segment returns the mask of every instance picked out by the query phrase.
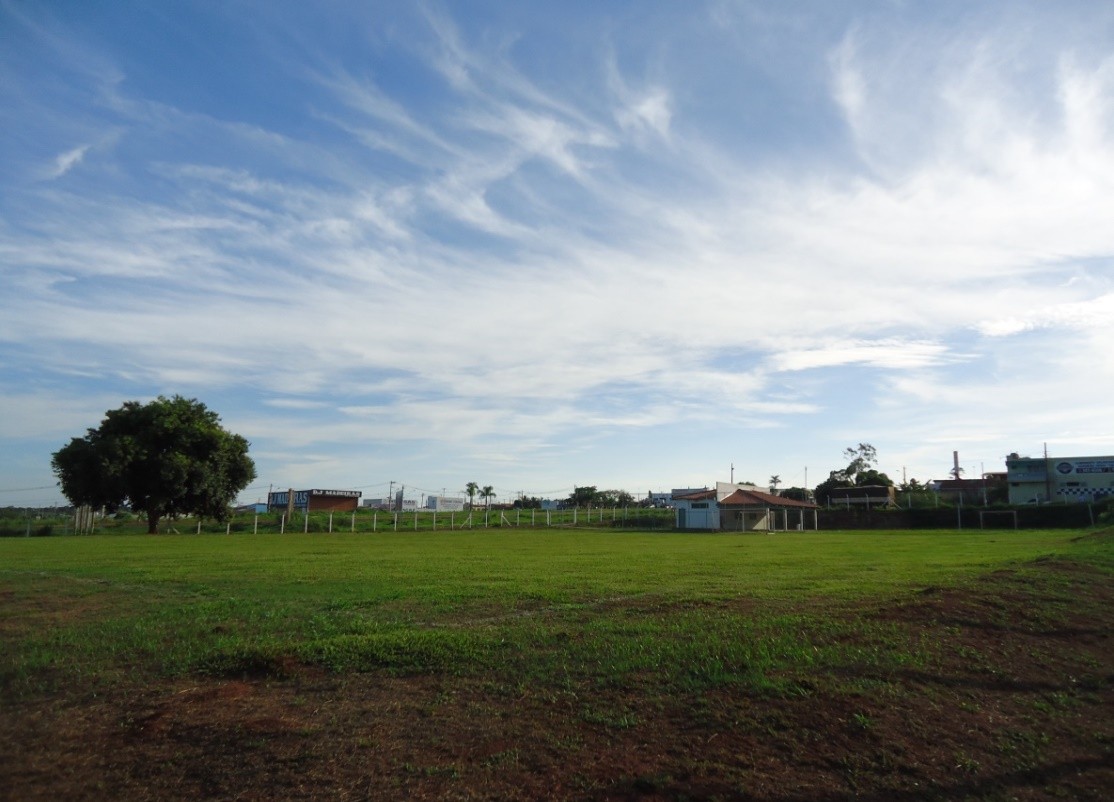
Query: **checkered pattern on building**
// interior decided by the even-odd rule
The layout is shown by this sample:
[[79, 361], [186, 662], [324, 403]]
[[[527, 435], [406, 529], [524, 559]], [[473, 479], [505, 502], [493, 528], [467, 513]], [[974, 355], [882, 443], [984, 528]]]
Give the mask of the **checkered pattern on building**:
[[1062, 497], [1074, 499], [1087, 500], [1097, 500], [1105, 497], [1109, 495], [1114, 495], [1114, 488], [1071, 487], [1063, 487], [1058, 489], [1056, 494]]

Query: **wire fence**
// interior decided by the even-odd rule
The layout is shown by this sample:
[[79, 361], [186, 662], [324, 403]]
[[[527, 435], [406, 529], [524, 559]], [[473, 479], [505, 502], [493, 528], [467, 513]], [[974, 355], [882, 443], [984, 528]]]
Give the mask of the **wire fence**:
[[[163, 518], [159, 523], [159, 532], [165, 534], [318, 534], [322, 533], [353, 534], [455, 531], [482, 529], [631, 528], [645, 530], [673, 529], [674, 525], [673, 511], [667, 508], [615, 507], [587, 507], [557, 510], [484, 508], [453, 512], [427, 510], [390, 511], [364, 508], [353, 511], [294, 512], [290, 517], [284, 512], [236, 513], [224, 521], [192, 517]], [[103, 515], [80, 509], [71, 514], [30, 516], [5, 520], [0, 526], [0, 536], [41, 536], [75, 534], [139, 534], [148, 531], [145, 517], [129, 514]]]

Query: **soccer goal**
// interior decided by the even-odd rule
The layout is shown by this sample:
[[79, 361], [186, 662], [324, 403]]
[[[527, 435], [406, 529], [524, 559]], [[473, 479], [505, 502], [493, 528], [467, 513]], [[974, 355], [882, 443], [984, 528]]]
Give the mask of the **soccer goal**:
[[1000, 511], [993, 511], [979, 510], [980, 528], [984, 529], [987, 528], [987, 520], [989, 519], [991, 523], [991, 528], [1008, 528], [1008, 524], [1003, 523], [1001, 518], [996, 518], [993, 516], [1005, 516], [1007, 520], [1012, 521], [1012, 528], [1018, 529], [1018, 519], [1016, 510]]

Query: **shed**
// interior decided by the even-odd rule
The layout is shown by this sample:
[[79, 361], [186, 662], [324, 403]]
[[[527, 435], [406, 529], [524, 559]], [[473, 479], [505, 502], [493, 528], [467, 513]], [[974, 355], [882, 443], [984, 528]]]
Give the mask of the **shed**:
[[783, 497], [749, 488], [737, 488], [725, 494], [710, 489], [674, 498], [676, 528], [684, 530], [765, 531], [818, 529], [816, 504]]
[[786, 498], [761, 491], [740, 489], [719, 501], [721, 529], [735, 531], [765, 531], [818, 529], [817, 505], [809, 502]]

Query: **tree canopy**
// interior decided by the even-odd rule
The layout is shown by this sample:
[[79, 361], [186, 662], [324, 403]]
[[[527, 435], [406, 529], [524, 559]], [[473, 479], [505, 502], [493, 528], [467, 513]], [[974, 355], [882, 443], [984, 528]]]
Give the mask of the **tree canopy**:
[[568, 505], [576, 507], [584, 507], [589, 506], [595, 503], [598, 494], [598, 490], [596, 486], [574, 486], [573, 492], [566, 501]]
[[175, 396], [169, 399], [162, 396], [146, 404], [131, 400], [118, 409], [108, 411], [99, 428], [87, 430], [85, 437], [77, 438], [52, 455], [52, 467], [65, 496], [75, 505], [87, 505], [115, 510], [124, 506], [146, 514], [149, 534], [157, 532], [160, 519], [168, 515], [191, 514], [224, 521], [234, 497], [256, 477], [255, 465], [248, 455], [248, 440], [221, 427], [219, 416], [197, 400]]
[[793, 500], [807, 502], [811, 501], [811, 493], [805, 488], [795, 486], [783, 489], [779, 495], [783, 498]]
[[589, 507], [594, 505], [607, 506], [627, 506], [633, 504], [635, 500], [632, 494], [627, 491], [618, 489], [598, 490], [596, 486], [574, 486], [573, 492], [566, 500], [566, 505], [578, 507]]
[[816, 486], [814, 493], [817, 504], [826, 504], [833, 489], [843, 487], [882, 486], [893, 486], [893, 481], [884, 473], [879, 471], [874, 467], [877, 463], [877, 453], [875, 448], [867, 443], [860, 443], [855, 447], [850, 447], [844, 450], [843, 455], [850, 463], [844, 468], [830, 472], [828, 479]]
[[536, 496], [522, 496], [519, 498], [514, 500], [513, 505], [514, 508], [523, 509], [540, 509], [542, 506], [542, 500]]

